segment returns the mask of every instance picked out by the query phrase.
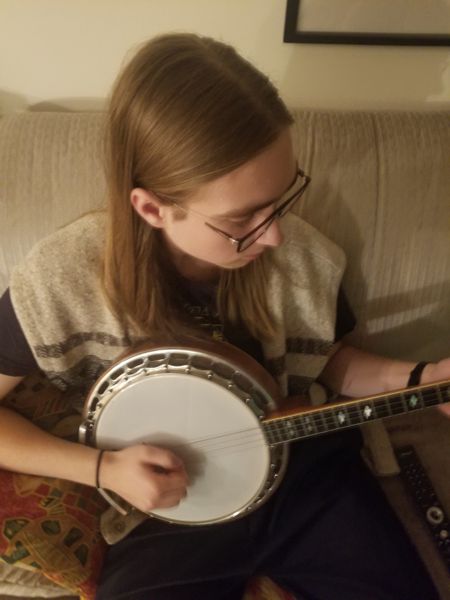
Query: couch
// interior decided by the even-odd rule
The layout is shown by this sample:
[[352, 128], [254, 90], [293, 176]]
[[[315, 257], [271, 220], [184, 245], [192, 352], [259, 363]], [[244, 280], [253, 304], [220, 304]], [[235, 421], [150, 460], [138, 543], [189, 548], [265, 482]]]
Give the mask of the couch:
[[[450, 111], [309, 111], [295, 111], [294, 134], [299, 165], [312, 177], [312, 183], [298, 210], [301, 215], [345, 249], [349, 262], [344, 285], [359, 324], [353, 334], [354, 343], [368, 350], [411, 360], [435, 360], [450, 354], [450, 171], [448, 162], [450, 146]], [[102, 113], [26, 112], [0, 118], [0, 295], [7, 286], [11, 270], [37, 240], [86, 211], [104, 206], [105, 190], [101, 164]], [[444, 599], [450, 599], [449, 571], [440, 558], [428, 532], [401, 480], [394, 450], [397, 445], [414, 444], [446, 509], [450, 513], [450, 422], [434, 409], [365, 424], [366, 458], [379, 477], [388, 496], [418, 547]], [[0, 593], [22, 597], [63, 597], [67, 592], [37, 571], [0, 563]], [[266, 590], [265, 598], [280, 598], [279, 592]]]

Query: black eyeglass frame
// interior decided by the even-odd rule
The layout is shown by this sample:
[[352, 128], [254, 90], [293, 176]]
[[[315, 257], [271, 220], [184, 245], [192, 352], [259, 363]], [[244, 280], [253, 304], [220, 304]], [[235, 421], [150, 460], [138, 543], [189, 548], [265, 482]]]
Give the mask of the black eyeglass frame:
[[[304, 193], [310, 182], [311, 178], [307, 175], [301, 169], [297, 169], [297, 178], [299, 175], [306, 180], [299, 189], [289, 197], [267, 217], [258, 225], [249, 232], [240, 238], [237, 238], [214, 226], [207, 222], [204, 224], [229, 240], [236, 248], [237, 254], [247, 249], [261, 237], [269, 228], [276, 219], [284, 216], [294, 205]], [[255, 234], [261, 228], [261, 232], [257, 235], [253, 241], [246, 246], [245, 242]], [[292, 203], [288, 210], [285, 210], [290, 203]]]

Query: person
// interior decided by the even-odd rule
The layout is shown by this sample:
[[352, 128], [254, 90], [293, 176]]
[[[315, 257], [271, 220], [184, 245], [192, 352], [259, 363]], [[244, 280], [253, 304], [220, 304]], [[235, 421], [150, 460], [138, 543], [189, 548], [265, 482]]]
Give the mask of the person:
[[[41, 242], [15, 271], [0, 304], [0, 398], [38, 367], [76, 403], [104, 368], [141, 341], [177, 340], [184, 335], [224, 339], [249, 353], [277, 378], [284, 395], [307, 389], [318, 379], [331, 391], [353, 398], [406, 387], [412, 371], [422, 384], [450, 378], [450, 359], [420, 365], [420, 375], [414, 363], [375, 356], [346, 344], [345, 339], [355, 322], [341, 285], [345, 262], [342, 251], [291, 211], [311, 182], [296, 160], [291, 137], [293, 119], [271, 82], [231, 47], [207, 37], [190, 34], [166, 34], [144, 44], [120, 74], [112, 92], [106, 118], [106, 175], [109, 202], [107, 211], [86, 215]], [[432, 600], [439, 597], [417, 553], [361, 457], [361, 436], [356, 429], [293, 443], [287, 472], [277, 492], [261, 508], [238, 520], [203, 526], [185, 526], [147, 519], [108, 550], [97, 594], [97, 600], [240, 599], [249, 576], [263, 572], [298, 598], [324, 600]], [[11, 470], [67, 479], [94, 486], [97, 472], [101, 484], [144, 512], [179, 505], [190, 491], [187, 469], [175, 452], [145, 443], [99, 454], [98, 449], [52, 436], [3, 406], [0, 410], [1, 467]]]

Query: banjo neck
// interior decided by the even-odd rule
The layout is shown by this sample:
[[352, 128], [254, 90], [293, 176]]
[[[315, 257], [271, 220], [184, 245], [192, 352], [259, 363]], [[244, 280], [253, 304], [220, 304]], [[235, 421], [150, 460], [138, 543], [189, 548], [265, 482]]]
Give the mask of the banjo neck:
[[450, 401], [450, 379], [436, 383], [416, 386], [383, 394], [369, 396], [359, 399], [341, 401], [315, 407], [297, 407], [273, 412], [264, 419], [261, 424], [269, 443], [273, 445], [284, 443], [358, 426], [368, 422], [394, 416], [413, 412], [442, 404]]

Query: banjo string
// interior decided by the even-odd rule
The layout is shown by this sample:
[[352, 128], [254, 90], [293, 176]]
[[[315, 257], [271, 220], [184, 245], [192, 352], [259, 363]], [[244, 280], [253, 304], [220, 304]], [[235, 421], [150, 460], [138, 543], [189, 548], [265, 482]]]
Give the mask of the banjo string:
[[[322, 426], [321, 431], [307, 413], [290, 417], [288, 424], [283, 419], [279, 422], [262, 422], [261, 426], [221, 433], [184, 442], [186, 443], [165, 445], [176, 452], [177, 448], [180, 452], [185, 448], [191, 448], [195, 451], [221, 452], [250, 449], [256, 446], [275, 445], [319, 434], [338, 429], [347, 428], [348, 425], [339, 426], [336, 422], [336, 417], [331, 409], [324, 409], [319, 416]], [[357, 407], [348, 406], [346, 410], [351, 422], [352, 412], [358, 413]], [[163, 362], [167, 363], [166, 355]], [[150, 441], [144, 443], [158, 443]]]
[[[229, 450], [242, 450], [265, 446], [261, 436], [261, 428], [257, 427], [250, 428], [208, 436], [189, 441], [186, 443], [170, 446], [172, 450], [183, 450], [183, 448], [193, 448], [197, 450], [202, 450], [210, 452], [221, 452]], [[286, 430], [283, 423], [267, 423], [264, 428], [267, 432], [279, 437], [278, 441], [267, 442], [268, 446], [278, 443], [287, 443], [290, 437], [294, 439], [299, 439], [303, 437], [309, 437], [315, 434], [324, 433], [326, 432], [315, 429], [306, 429], [305, 425], [301, 423], [303, 416], [293, 417], [289, 420], [294, 423], [295, 429], [291, 436], [286, 435]], [[333, 430], [337, 428], [335, 419], [332, 414], [324, 414], [328, 411], [324, 411], [323, 415], [322, 423], [327, 430]], [[303, 432], [298, 425], [302, 425]]]
[[[246, 451], [254, 448], [275, 445], [316, 435], [338, 429], [346, 429], [349, 425], [337, 426], [335, 416], [330, 409], [325, 409], [321, 415], [322, 431], [311, 425], [311, 419], [304, 421], [309, 418], [305, 413], [290, 418], [291, 427], [287, 430], [284, 422], [262, 423], [262, 427], [253, 427], [211, 435], [187, 441], [179, 444], [167, 443], [156, 440], [147, 441], [143, 443], [161, 445], [175, 452], [186, 450], [186, 457], [189, 453], [189, 449], [200, 452], [208, 452], [208, 454], [238, 451]], [[357, 407], [348, 407], [349, 412], [357, 411]], [[273, 439], [269, 441], [267, 434], [271, 435]]]

